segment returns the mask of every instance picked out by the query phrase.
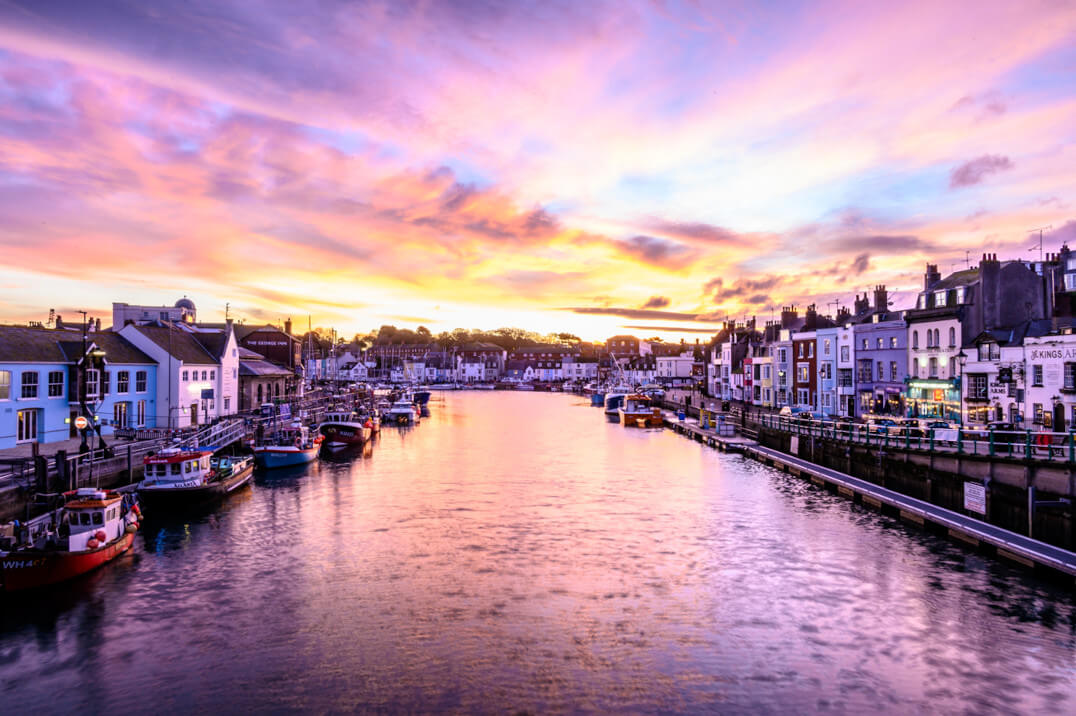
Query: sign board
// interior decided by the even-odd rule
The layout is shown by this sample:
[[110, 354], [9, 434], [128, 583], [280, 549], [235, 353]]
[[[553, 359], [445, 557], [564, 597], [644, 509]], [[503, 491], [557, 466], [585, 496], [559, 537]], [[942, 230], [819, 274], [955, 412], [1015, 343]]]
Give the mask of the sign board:
[[799, 451], [799, 436], [793, 435], [790, 439], [790, 453], [794, 455], [798, 455]]
[[964, 482], [964, 509], [986, 515], [986, 488], [984, 484], [973, 482]]
[[945, 399], [945, 391], [942, 389], [934, 389], [932, 392], [934, 402], [943, 402]]
[[214, 398], [214, 389], [211, 388], [207, 389], [201, 389], [201, 399], [206, 400], [210, 400]]
[[83, 430], [89, 427], [89, 421], [85, 416], [81, 416], [81, 415], [76, 417], [74, 422], [76, 429]]

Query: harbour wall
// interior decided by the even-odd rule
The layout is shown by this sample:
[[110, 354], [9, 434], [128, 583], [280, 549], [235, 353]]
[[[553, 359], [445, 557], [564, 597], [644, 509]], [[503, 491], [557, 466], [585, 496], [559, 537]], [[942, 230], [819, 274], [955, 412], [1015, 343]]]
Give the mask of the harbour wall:
[[[1066, 464], [992, 456], [973, 456], [885, 446], [867, 446], [815, 436], [797, 435], [756, 425], [759, 444], [950, 510], [971, 516], [993, 525], [1069, 550], [1076, 550], [1073, 525], [1073, 499], [1076, 494], [1076, 473]], [[985, 488], [985, 515], [965, 509], [965, 482]]]

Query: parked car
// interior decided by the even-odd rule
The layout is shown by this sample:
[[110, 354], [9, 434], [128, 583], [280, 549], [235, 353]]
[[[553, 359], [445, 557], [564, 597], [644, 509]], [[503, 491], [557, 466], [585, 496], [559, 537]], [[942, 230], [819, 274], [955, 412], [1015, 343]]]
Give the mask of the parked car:
[[901, 419], [899, 423], [902, 435], [907, 435], [912, 438], [919, 438], [926, 437], [927, 433], [922, 427], [918, 419]]
[[987, 425], [988, 431], [993, 433], [993, 439], [995, 443], [1021, 443], [1025, 442], [1026, 436], [1026, 431], [1016, 424], [1011, 422], [992, 422]]
[[874, 434], [883, 435], [897, 432], [899, 427], [895, 420], [887, 418], [877, 418], [869, 420], [868, 427], [869, 433]]

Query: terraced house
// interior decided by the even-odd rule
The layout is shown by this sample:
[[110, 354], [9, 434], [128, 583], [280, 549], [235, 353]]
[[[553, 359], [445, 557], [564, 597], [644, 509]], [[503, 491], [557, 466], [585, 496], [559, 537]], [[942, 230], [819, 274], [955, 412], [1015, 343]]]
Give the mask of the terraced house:
[[[117, 427], [156, 427], [158, 409], [156, 400], [157, 366], [153, 359], [122, 337], [110, 332], [88, 331], [84, 343], [81, 331], [17, 326], [0, 326], [0, 449], [20, 444], [53, 442], [77, 436], [74, 419], [84, 414], [103, 437], [111, 436]], [[85, 387], [85, 406], [80, 394]]]

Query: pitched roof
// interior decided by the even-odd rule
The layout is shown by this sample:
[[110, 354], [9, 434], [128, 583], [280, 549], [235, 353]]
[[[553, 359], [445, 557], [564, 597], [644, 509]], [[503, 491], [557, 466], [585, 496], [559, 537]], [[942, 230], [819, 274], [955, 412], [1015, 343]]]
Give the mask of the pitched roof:
[[[52, 362], [63, 363], [70, 362], [59, 344], [61, 340], [69, 340], [72, 334], [65, 332], [61, 333], [44, 329], [16, 326], [0, 326], [0, 362]], [[78, 343], [81, 348], [81, 338]]]
[[[72, 363], [78, 361], [83, 352], [81, 336], [70, 331], [16, 326], [0, 326], [0, 362], [41, 362]], [[88, 333], [88, 344], [94, 344], [105, 351], [105, 360], [110, 363], [121, 364], [154, 364], [153, 360], [118, 334], [104, 331]]]
[[136, 326], [132, 328], [141, 333], [175, 358], [189, 364], [206, 365], [214, 365], [220, 362], [199, 340], [195, 335], [181, 329], [150, 325], [142, 326]]
[[265, 360], [240, 360], [239, 370], [239, 374], [243, 376], [254, 377], [284, 377], [294, 375], [292, 371]]

